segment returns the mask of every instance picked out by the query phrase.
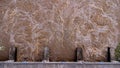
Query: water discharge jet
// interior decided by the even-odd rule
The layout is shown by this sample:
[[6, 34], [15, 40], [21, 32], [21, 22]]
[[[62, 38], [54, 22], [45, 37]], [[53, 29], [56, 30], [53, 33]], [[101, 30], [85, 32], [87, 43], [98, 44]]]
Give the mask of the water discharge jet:
[[[94, 0], [34, 0], [0, 0], [0, 36], [0, 40], [3, 40], [3, 43], [9, 43], [11, 44], [5, 46], [5, 48], [9, 48], [7, 47], [12, 44], [11, 43], [15, 44], [16, 47], [19, 47], [18, 60], [19, 61], [23, 61], [25, 55], [27, 55], [29, 61], [35, 61], [39, 60], [41, 61], [43, 60], [43, 56], [44, 46], [47, 44], [50, 50], [50, 60], [53, 61], [74, 61], [74, 57], [75, 53], [76, 45], [78, 45], [78, 47], [82, 47], [84, 56], [84, 60], [89, 61], [102, 61], [106, 60], [106, 55], [105, 57], [106, 51], [106, 47], [110, 46], [114, 48], [111, 50], [111, 59], [114, 59], [114, 49], [117, 45], [119, 36], [118, 36], [120, 29], [120, 28], [117, 28], [119, 23], [120, 23], [119, 19], [120, 17], [120, 6], [120, 0], [98, 0], [100, 1]], [[5, 49], [5, 52], [8, 56], [8, 51], [7, 53]], [[0, 56], [2, 53], [4, 52], [0, 52]], [[4, 58], [7, 59], [9, 58]]]

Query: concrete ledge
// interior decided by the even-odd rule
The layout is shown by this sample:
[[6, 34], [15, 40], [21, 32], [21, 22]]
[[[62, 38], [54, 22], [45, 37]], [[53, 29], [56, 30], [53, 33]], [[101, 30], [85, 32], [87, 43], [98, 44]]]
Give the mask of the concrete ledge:
[[49, 62], [45, 63], [41, 62], [0, 62], [0, 68], [120, 68], [120, 63], [115, 63], [101, 62], [80, 62], [82, 63], [78, 62]]

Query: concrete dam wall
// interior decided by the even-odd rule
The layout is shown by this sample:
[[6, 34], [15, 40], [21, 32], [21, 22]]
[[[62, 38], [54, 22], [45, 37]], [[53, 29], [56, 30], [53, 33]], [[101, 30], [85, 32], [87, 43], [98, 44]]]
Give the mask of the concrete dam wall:
[[19, 62], [15, 63], [12, 63], [0, 62], [0, 68], [120, 68], [120, 63], [104, 63], [102, 62], [98, 63], [94, 62], [96, 63], [92, 62], [94, 63], [89, 62], [91, 63], [87, 62], [82, 63], [68, 62], [64, 62], [66, 63], [62, 62], [56, 62], [46, 63], [34, 62], [30, 62], [32, 63], [28, 62], [18, 63]]

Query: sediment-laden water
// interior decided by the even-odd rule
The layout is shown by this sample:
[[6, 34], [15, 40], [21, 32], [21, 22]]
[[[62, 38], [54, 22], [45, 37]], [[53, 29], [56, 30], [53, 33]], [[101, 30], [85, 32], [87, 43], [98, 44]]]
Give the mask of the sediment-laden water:
[[104, 61], [106, 57], [105, 56], [107, 48], [107, 47], [111, 47], [112, 54], [112, 58], [114, 58], [114, 50], [116, 47], [119, 41], [118, 42], [120, 27], [119, 29], [120, 21], [120, 0], [0, 0], [0, 41], [1, 39], [0, 46], [0, 60], [4, 60], [7, 59], [9, 47], [12, 45], [16, 46], [18, 49], [18, 61], [22, 61], [26, 56], [29, 61], [33, 61], [42, 60], [44, 47], [47, 46], [50, 48], [50, 60], [53, 61], [72, 61], [74, 60], [75, 48], [78, 47], [82, 47], [84, 54], [84, 60], [89, 61]]

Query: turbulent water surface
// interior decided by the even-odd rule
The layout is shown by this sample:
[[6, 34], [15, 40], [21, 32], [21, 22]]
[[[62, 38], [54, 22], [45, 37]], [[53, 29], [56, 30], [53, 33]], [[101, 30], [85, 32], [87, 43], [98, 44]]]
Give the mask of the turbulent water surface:
[[50, 60], [53, 61], [72, 61], [74, 60], [75, 48], [78, 47], [82, 47], [85, 61], [104, 61], [106, 57], [105, 58], [107, 47], [111, 47], [112, 55], [112, 59], [114, 56], [114, 50], [116, 47], [118, 43], [119, 34], [120, 28], [118, 27], [120, 22], [120, 0], [0, 0], [0, 60], [3, 60], [8, 59], [8, 51], [10, 46], [13, 45], [17, 47], [18, 49], [18, 61], [22, 61], [25, 57], [27, 60], [32, 61], [42, 60], [43, 56], [43, 50], [46, 45], [50, 48]]

